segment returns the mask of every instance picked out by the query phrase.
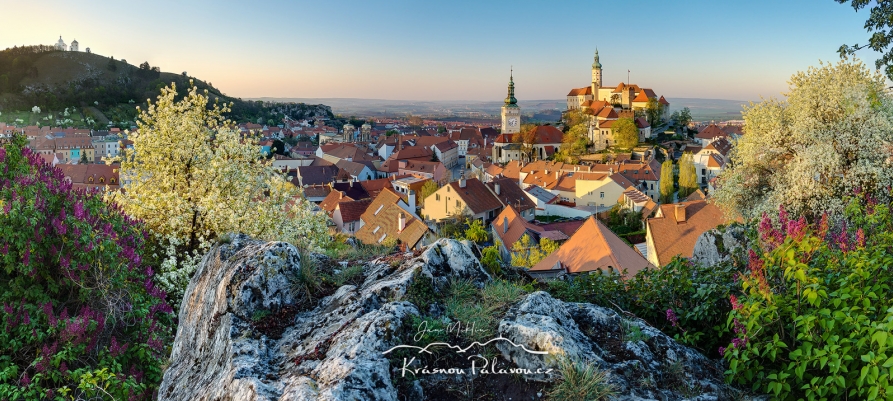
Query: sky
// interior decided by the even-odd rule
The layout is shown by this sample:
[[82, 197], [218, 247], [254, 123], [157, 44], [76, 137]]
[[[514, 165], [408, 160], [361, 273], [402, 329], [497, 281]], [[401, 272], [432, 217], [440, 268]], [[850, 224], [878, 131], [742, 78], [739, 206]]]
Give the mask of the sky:
[[[235, 97], [354, 98], [406, 100], [500, 100], [505, 97], [509, 71], [513, 67], [517, 98], [527, 100], [562, 99], [570, 89], [589, 85], [594, 51], [598, 47], [605, 85], [629, 81], [669, 98], [705, 98], [747, 100], [783, 96], [790, 76], [822, 61], [838, 61], [837, 49], [843, 44], [865, 44], [869, 35], [863, 27], [869, 11], [858, 12], [833, 0], [673, 1], [522, 1], [482, 0], [421, 1], [315, 0], [193, 1], [47, 0], [0, 0], [0, 8], [7, 17], [0, 31], [0, 49], [25, 44], [54, 44], [60, 36], [68, 43], [76, 38], [81, 48], [136, 64], [146, 61], [168, 72], [186, 72]], [[873, 68], [878, 54], [866, 49], [856, 54]]]

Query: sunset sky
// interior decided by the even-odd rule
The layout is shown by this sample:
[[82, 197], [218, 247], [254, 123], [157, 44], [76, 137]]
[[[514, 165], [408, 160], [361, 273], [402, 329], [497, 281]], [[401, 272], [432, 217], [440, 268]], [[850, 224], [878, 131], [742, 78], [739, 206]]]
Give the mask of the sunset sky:
[[[629, 69], [631, 81], [671, 98], [689, 97], [750, 100], [779, 95], [787, 89], [787, 80], [795, 71], [838, 59], [836, 51], [841, 44], [865, 43], [869, 35], [863, 27], [867, 14], [830, 0], [637, 2], [599, 1], [261, 1], [110, 1], [0, 0], [5, 22], [0, 30], [0, 49], [25, 44], [53, 44], [61, 35], [68, 44], [74, 39], [92, 52], [137, 64], [147, 61], [167, 72], [183, 72], [211, 82], [229, 96], [245, 97], [364, 98], [419, 100], [498, 100], [504, 98], [509, 69], [513, 66], [518, 99], [562, 99], [571, 88], [588, 85], [593, 52], [598, 46], [606, 84], [613, 85], [626, 80]], [[873, 67], [878, 54], [863, 49], [858, 55]]]

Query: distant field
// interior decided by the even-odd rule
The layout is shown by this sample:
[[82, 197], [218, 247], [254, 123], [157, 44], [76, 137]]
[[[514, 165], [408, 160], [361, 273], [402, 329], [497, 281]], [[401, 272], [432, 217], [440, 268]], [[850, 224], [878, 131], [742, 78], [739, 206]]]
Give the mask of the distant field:
[[[503, 103], [499, 101], [424, 101], [338, 98], [259, 98], [250, 100], [301, 102], [311, 104], [321, 103], [331, 106], [334, 113], [349, 116], [405, 116], [409, 114], [426, 117], [437, 118], [443, 117], [490, 120], [498, 117]], [[725, 120], [741, 119], [742, 105], [747, 105], [747, 101], [716, 99], [678, 98], [668, 98], [671, 105], [671, 112], [687, 107], [691, 110], [694, 121]], [[525, 117], [533, 121], [554, 122], [566, 106], [566, 100], [519, 100], [519, 104]]]

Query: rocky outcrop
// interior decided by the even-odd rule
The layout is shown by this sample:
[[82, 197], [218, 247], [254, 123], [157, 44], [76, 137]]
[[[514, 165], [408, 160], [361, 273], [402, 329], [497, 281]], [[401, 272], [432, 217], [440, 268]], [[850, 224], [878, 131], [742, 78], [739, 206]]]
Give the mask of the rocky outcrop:
[[[490, 377], [489, 381], [450, 375], [419, 376], [403, 383], [393, 373], [400, 369], [383, 352], [404, 342], [414, 315], [445, 320], [443, 298], [453, 280], [461, 279], [482, 289], [491, 279], [468, 246], [453, 240], [440, 240], [421, 252], [401, 254], [365, 263], [362, 278], [320, 294], [301, 280], [318, 273], [323, 264], [339, 265], [318, 254], [303, 260], [297, 249], [285, 243], [256, 241], [241, 235], [214, 247], [205, 257], [185, 293], [171, 359], [158, 392], [159, 400], [364, 400], [455, 399], [452, 385], [473, 383], [489, 386], [483, 391], [504, 393], [518, 387], [526, 387], [524, 399], [543, 397], [550, 384], [560, 378], [556, 373], [537, 375]], [[623, 318], [610, 310], [588, 304], [564, 303], [541, 291], [526, 295], [499, 315], [497, 334], [531, 350], [548, 351], [549, 355], [533, 354], [504, 342], [496, 342], [491, 355], [510, 368], [555, 368], [560, 355], [591, 362], [608, 371], [623, 400], [724, 399], [722, 368], [639, 320]], [[503, 390], [490, 388], [499, 384]]]
[[[394, 345], [394, 333], [401, 330], [406, 316], [419, 314], [416, 306], [403, 300], [413, 280], [429, 280], [434, 290], [442, 289], [451, 278], [463, 278], [481, 286], [491, 278], [466, 246], [451, 240], [440, 240], [413, 259], [402, 261], [398, 259], [366, 265], [365, 280], [361, 286], [344, 285], [306, 311], [292, 309], [308, 292], [294, 280], [302, 267], [299, 252], [289, 244], [257, 242], [245, 236], [235, 236], [231, 242], [214, 247], [205, 258], [186, 290], [179, 317], [180, 321], [170, 363], [158, 393], [161, 400], [397, 400], [396, 391], [390, 379], [390, 365], [383, 352]], [[284, 323], [284, 332], [271, 334], [260, 329], [259, 321], [268, 321], [270, 316]]]
[[[608, 381], [614, 385], [620, 400], [680, 400], [684, 399], [713, 400], [729, 399], [731, 390], [724, 382], [722, 366], [678, 342], [638, 319], [622, 317], [612, 310], [590, 304], [568, 303], [555, 299], [545, 292], [536, 292], [529, 295], [509, 310], [499, 325], [499, 334], [517, 344], [532, 350], [548, 351], [550, 355], [537, 355], [504, 342], [497, 345], [504, 358], [529, 371], [557, 369], [560, 357], [567, 357], [572, 360], [596, 363], [599, 368], [608, 372]], [[552, 375], [528, 375], [528, 379], [552, 381], [557, 379]]]
[[732, 224], [720, 229], [712, 229], [705, 232], [697, 239], [691, 260], [706, 266], [710, 266], [729, 261], [743, 253], [749, 247], [749, 240], [745, 234], [745, 227], [739, 224]]

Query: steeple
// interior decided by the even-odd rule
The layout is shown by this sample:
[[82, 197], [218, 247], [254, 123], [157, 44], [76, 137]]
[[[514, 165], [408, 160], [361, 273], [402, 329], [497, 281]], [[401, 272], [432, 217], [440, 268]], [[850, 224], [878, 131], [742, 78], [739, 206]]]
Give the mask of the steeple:
[[514, 95], [513, 71], [513, 67], [510, 71], [510, 80], [508, 86], [508, 93], [507, 97], [504, 102], [507, 105], [517, 105], [517, 100]]
[[597, 49], [595, 50], [594, 61], [591, 68], [596, 69], [601, 69], [602, 67], [601, 63], [600, 65], [598, 50]]

